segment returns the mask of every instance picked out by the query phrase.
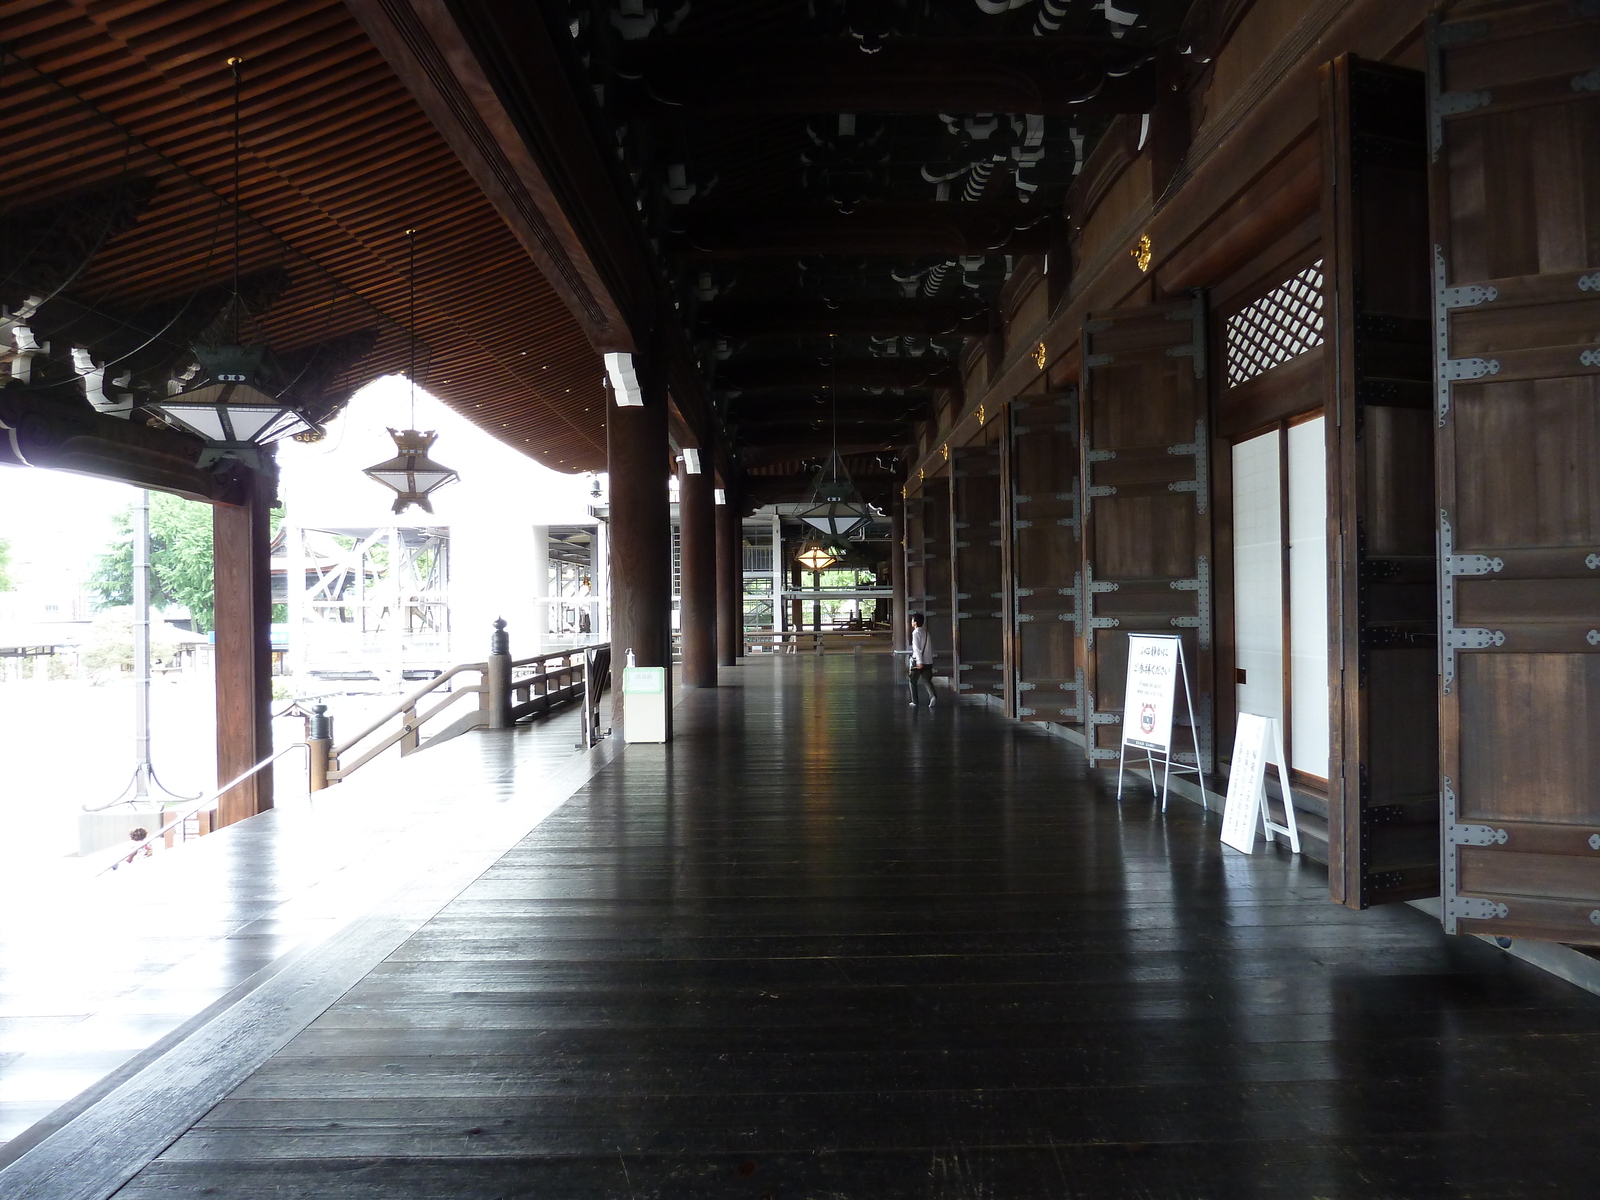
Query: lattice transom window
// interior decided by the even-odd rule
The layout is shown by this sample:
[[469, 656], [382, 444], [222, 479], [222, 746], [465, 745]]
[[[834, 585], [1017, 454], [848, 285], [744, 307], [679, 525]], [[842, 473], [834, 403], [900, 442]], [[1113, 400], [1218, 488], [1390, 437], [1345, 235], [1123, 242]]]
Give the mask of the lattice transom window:
[[1321, 259], [1227, 320], [1227, 386], [1237, 386], [1323, 343], [1323, 264]]

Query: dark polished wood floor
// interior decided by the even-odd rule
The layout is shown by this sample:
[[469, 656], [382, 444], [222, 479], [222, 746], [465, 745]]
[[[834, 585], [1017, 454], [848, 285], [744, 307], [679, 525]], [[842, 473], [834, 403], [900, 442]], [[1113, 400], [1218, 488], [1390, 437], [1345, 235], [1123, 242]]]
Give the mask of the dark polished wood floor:
[[1581, 1197], [1600, 1193], [1600, 1000], [1403, 908], [1356, 914], [1328, 904], [1324, 869], [1275, 851], [1249, 858], [1219, 849], [1217, 822], [1180, 803], [1163, 818], [1144, 794], [1119, 807], [1068, 744], [969, 704], [911, 711], [888, 662], [873, 659], [781, 657], [723, 672], [732, 685], [687, 699], [672, 748], [632, 747], [184, 1134], [119, 1193], [123, 1200], [187, 1197], [691, 1197], [1167, 1200]]

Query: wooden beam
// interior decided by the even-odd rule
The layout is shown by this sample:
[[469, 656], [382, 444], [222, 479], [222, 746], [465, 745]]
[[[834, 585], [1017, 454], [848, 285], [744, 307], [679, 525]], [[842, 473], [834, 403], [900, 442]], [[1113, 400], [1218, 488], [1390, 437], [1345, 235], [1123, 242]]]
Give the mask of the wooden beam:
[[978, 336], [989, 333], [992, 313], [980, 302], [937, 299], [846, 298], [833, 300], [809, 299], [744, 303], [725, 300], [700, 308], [696, 322], [706, 335], [745, 338], [776, 336], [858, 336], [862, 335], [932, 337], [952, 334]]
[[901, 256], [1048, 252], [1052, 239], [1052, 213], [1046, 206], [1009, 203], [899, 203], [865, 203], [846, 214], [827, 204], [764, 205], [759, 207], [689, 206], [678, 220], [676, 228], [663, 239], [663, 251], [699, 258], [736, 258], [805, 254], [831, 254]]
[[751, 40], [747, 38], [649, 39], [624, 45], [618, 62], [621, 74], [640, 78], [647, 95], [662, 103], [703, 113], [732, 115], [860, 112], [899, 114], [1010, 112], [1061, 114], [1148, 113], [1156, 99], [1164, 67], [1149, 50], [1111, 38], [1012, 37], [970, 38], [905, 37], [887, 39], [875, 53], [865, 54], [849, 39], [835, 37]]
[[618, 229], [609, 205], [595, 201], [614, 193], [609, 175], [568, 143], [527, 137], [526, 114], [515, 101], [537, 104], [547, 126], [564, 126], [575, 132], [585, 128], [560, 63], [533, 30], [538, 18], [522, 22], [518, 48], [525, 64], [519, 82], [539, 85], [530, 92], [507, 94], [502, 81], [484, 67], [460, 19], [464, 6], [417, 0], [352, 0], [346, 5], [447, 142], [598, 350], [632, 350], [629, 310], [639, 305], [637, 278], [590, 253], [589, 242], [598, 239], [611, 243], [628, 240], [626, 227]]
[[826, 388], [836, 383], [842, 387], [904, 389], [960, 386], [960, 381], [956, 366], [941, 358], [919, 358], [842, 360], [831, 366], [814, 359], [730, 361], [719, 367], [716, 384], [719, 389], [741, 391], [795, 387]]

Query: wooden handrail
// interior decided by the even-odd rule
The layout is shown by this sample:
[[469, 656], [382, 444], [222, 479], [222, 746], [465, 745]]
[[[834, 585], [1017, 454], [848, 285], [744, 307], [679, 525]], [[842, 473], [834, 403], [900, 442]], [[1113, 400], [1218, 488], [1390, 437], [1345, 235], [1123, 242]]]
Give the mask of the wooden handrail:
[[[403, 699], [395, 707], [373, 721], [359, 734], [335, 746], [334, 755], [342, 754], [377, 730], [388, 721], [414, 707], [418, 701], [461, 672], [471, 670], [477, 671], [482, 675], [487, 669], [486, 663], [464, 663], [450, 668]], [[482, 690], [481, 678], [479, 687], [470, 689], [462, 689], [462, 694]]]

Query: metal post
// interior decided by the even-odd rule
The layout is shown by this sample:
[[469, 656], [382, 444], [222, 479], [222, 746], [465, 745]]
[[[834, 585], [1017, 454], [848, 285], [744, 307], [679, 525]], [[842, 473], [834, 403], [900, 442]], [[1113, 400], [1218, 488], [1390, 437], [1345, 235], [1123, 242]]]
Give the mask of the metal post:
[[497, 618], [494, 623], [485, 681], [489, 717], [488, 728], [498, 730], [512, 728], [511, 659], [506, 623], [503, 618]]
[[133, 646], [135, 685], [135, 770], [133, 784], [135, 801], [149, 796], [151, 769], [150, 734], [151, 663], [150, 644], [150, 500], [148, 490], [140, 489], [135, 505], [132, 552]]

